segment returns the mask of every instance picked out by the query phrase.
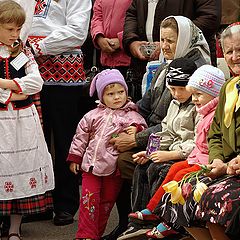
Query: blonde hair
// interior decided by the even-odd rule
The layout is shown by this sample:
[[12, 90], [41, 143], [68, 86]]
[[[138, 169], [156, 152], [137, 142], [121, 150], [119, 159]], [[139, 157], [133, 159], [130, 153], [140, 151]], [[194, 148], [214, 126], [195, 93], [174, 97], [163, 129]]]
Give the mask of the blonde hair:
[[3, 0], [5, 1], [0, 1], [0, 24], [3, 24], [14, 23], [19, 27], [20, 27], [24, 24], [26, 17], [26, 15], [22, 7], [17, 3], [11, 0]]
[[[20, 27], [24, 24], [26, 17], [26, 15], [23, 9], [19, 4], [14, 1], [10, 0], [3, 0], [5, 1], [0, 1], [0, 25], [3, 24], [7, 24], [12, 23], [16, 24], [16, 26]], [[17, 43], [12, 46], [10, 50], [11, 50], [11, 56], [17, 56], [22, 49], [23, 47], [22, 41], [19, 39]]]

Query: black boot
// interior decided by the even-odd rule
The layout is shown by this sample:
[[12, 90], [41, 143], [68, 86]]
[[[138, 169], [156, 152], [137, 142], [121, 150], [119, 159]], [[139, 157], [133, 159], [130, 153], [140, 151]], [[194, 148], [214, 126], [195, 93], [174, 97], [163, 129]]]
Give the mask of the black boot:
[[125, 180], [124, 181], [121, 190], [118, 196], [117, 201], [116, 203], [119, 217], [119, 223], [113, 231], [109, 234], [101, 238], [101, 240], [116, 240], [120, 234], [121, 235], [127, 228], [128, 224], [128, 214], [131, 213], [131, 184], [129, 181]]

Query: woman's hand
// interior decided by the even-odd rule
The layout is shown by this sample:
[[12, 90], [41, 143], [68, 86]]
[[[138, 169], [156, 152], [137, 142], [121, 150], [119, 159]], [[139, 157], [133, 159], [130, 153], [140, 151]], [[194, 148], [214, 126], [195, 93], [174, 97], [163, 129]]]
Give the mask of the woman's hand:
[[111, 40], [102, 36], [101, 34], [99, 37], [98, 35], [96, 41], [98, 45], [101, 49], [102, 51], [108, 54], [111, 54], [116, 51], [110, 44]]
[[240, 175], [240, 156], [237, 156], [237, 157], [233, 159], [228, 163], [227, 170], [227, 174], [232, 175]]
[[120, 152], [124, 152], [129, 150], [137, 146], [136, 143], [135, 134], [132, 134], [130, 135], [124, 132], [118, 134], [118, 137], [112, 138], [109, 142], [109, 143], [114, 145], [114, 149], [115, 148]]
[[149, 59], [149, 60], [153, 61], [154, 60], [159, 60], [160, 50], [160, 42], [154, 42], [155, 46], [156, 44], [156, 49], [154, 51], [151, 55]]
[[227, 164], [222, 161], [223, 160], [218, 159], [214, 159], [212, 163], [208, 165], [208, 168], [212, 170], [207, 174], [206, 175], [213, 179], [217, 178], [227, 173]]
[[110, 38], [112, 39], [107, 38], [107, 40], [110, 46], [115, 50], [119, 49], [120, 47], [120, 43], [118, 38]]
[[135, 154], [132, 155], [133, 159], [134, 162], [138, 164], [144, 164], [149, 161], [149, 159], [146, 155], [146, 151], [143, 151], [139, 152]]
[[142, 60], [148, 60], [148, 58], [147, 58], [141, 53], [140, 49], [141, 45], [145, 45], [143, 44], [147, 45], [147, 42], [145, 41], [135, 41], [131, 43], [129, 47], [131, 53], [134, 57], [139, 59]]
[[72, 172], [76, 175], [77, 175], [80, 169], [80, 168], [79, 164], [72, 162], [70, 163], [70, 167], [69, 167], [71, 171]]

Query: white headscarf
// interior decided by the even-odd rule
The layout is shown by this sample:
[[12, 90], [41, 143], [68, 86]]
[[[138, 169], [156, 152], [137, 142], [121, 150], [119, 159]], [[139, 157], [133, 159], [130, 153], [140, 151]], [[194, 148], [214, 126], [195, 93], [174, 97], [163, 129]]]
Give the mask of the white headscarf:
[[[210, 50], [207, 42], [202, 32], [191, 20], [186, 17], [182, 16], [167, 16], [163, 21], [169, 18], [173, 18], [176, 20], [178, 27], [178, 36], [175, 54], [174, 59], [181, 57], [183, 57], [191, 51], [197, 48], [201, 53], [207, 64], [211, 64], [210, 55]], [[160, 62], [165, 62], [166, 60], [165, 61], [162, 51], [159, 58]], [[161, 38], [161, 32], [160, 34], [160, 40]]]

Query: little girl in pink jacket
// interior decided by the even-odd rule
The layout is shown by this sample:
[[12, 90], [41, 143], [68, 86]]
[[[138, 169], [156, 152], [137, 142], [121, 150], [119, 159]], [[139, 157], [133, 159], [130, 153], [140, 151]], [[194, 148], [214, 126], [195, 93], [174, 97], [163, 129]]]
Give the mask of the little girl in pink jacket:
[[93, 110], [87, 113], [80, 121], [71, 145], [67, 161], [71, 162], [70, 167], [71, 171], [76, 174], [81, 170], [82, 172], [82, 194], [80, 204], [78, 228], [76, 239], [91, 239], [98, 240], [104, 232], [109, 215], [118, 195], [122, 182], [120, 174], [117, 170], [117, 162], [118, 152], [109, 141], [112, 137], [116, 136], [125, 130], [128, 134], [133, 134], [147, 127], [144, 119], [137, 111], [136, 105], [128, 99], [127, 95], [128, 89], [125, 81], [121, 73], [115, 69], [106, 69], [97, 75], [93, 80], [90, 87], [90, 95], [92, 96], [96, 89], [100, 101], [99, 105]]

